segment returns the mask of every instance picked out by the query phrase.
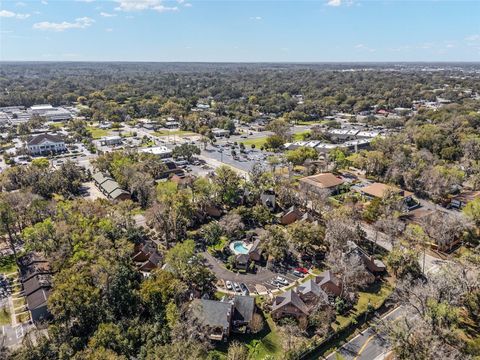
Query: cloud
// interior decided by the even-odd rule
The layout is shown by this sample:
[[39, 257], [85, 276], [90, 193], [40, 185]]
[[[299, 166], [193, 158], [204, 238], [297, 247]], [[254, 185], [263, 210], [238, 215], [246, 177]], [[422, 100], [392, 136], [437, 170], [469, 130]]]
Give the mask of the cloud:
[[356, 49], [362, 51], [374, 52], [377, 50], [372, 48], [371, 48], [363, 44], [358, 44], [353, 47]]
[[173, 7], [166, 6], [162, 4], [162, 0], [114, 0], [120, 5], [114, 10], [129, 12], [134, 11], [151, 10], [159, 12], [178, 11], [178, 7], [175, 6]]
[[41, 3], [42, 4], [44, 5], [48, 5], [48, 2], [46, 0], [42, 0]]
[[342, 2], [342, 0], [328, 0], [327, 5], [327, 6], [331, 6], [336, 7], [341, 6]]
[[261, 21], [262, 19], [262, 17], [258, 16], [254, 16], [256, 17], [250, 17], [250, 20]]
[[113, 17], [117, 16], [116, 14], [112, 14], [104, 12], [100, 12], [100, 15], [103, 17]]
[[480, 34], [474, 34], [469, 36], [468, 36], [464, 39], [467, 41], [471, 42], [480, 41]]
[[184, 3], [183, 6], [186, 7], [191, 7], [194, 6], [190, 3]]
[[41, 22], [33, 24], [33, 28], [39, 30], [48, 30], [52, 31], [61, 32], [68, 29], [84, 29], [92, 25], [95, 21], [93, 19], [86, 17], [82, 17], [84, 18], [79, 18], [75, 19], [75, 22], [67, 22], [65, 21], [60, 23], [48, 22]]
[[0, 13], [0, 17], [11, 18], [19, 19], [21, 20], [26, 19], [30, 17], [30, 14], [24, 14], [16, 13], [11, 11], [5, 10], [1, 10]]

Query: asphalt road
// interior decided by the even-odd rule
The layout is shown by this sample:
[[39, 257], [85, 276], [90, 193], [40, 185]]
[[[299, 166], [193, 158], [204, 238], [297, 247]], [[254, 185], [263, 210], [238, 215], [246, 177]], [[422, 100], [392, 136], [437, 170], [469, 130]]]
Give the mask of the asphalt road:
[[[335, 360], [337, 353], [347, 360], [366, 360], [383, 359], [384, 356], [389, 353], [389, 346], [382, 333], [378, 333], [371, 327], [369, 327], [340, 348], [326, 357], [327, 360]], [[398, 307], [393, 310], [380, 319], [382, 320], [393, 320], [398, 318], [405, 313], [402, 307]]]

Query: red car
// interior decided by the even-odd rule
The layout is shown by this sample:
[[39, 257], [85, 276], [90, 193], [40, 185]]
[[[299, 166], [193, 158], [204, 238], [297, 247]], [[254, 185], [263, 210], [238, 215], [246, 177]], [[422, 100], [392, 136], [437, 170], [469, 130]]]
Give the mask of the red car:
[[308, 270], [306, 268], [300, 267], [298, 268], [295, 269], [295, 270], [304, 274], [308, 274]]

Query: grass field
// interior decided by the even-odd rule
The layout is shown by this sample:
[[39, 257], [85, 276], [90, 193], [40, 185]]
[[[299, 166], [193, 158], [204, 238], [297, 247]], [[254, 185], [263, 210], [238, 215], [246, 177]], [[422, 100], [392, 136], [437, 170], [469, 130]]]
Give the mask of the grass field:
[[171, 131], [165, 130], [160, 130], [162, 131], [158, 131], [154, 132], [154, 135], [157, 136], [189, 136], [196, 135], [196, 133], [190, 131], [176, 130]]
[[103, 137], [107, 136], [110, 134], [110, 130], [102, 129], [95, 127], [92, 126], [88, 126], [87, 129], [91, 134], [93, 139], [99, 139]]
[[293, 136], [293, 140], [296, 141], [302, 141], [304, 140], [306, 135], [310, 134], [311, 132], [310, 130], [306, 130], [306, 131], [298, 133], [295, 133]]
[[247, 139], [241, 142], [247, 147], [250, 147], [253, 143], [257, 149], [258, 148], [262, 147], [265, 143], [267, 139], [267, 137], [260, 137], [262, 138], [251, 139]]

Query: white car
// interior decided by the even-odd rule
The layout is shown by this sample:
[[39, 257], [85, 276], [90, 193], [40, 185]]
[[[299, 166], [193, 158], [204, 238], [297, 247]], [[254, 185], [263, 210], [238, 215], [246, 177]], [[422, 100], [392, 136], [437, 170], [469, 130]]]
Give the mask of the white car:
[[231, 282], [230, 281], [226, 281], [226, 288], [229, 290], [233, 290], [233, 287]]
[[286, 286], [287, 285], [290, 283], [284, 278], [280, 276], [277, 276], [275, 280], [278, 281], [276, 282]]

